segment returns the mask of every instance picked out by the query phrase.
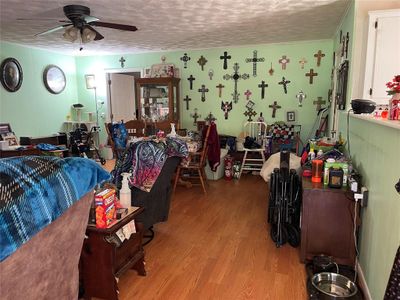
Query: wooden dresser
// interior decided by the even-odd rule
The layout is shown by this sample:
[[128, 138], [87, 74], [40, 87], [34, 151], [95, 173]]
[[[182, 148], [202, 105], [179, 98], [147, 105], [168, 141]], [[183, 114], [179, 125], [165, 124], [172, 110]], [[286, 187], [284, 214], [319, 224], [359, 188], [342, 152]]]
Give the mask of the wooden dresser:
[[16, 150], [0, 150], [0, 158], [12, 157], [21, 156], [36, 155], [40, 155], [41, 151], [35, 148], [26, 148], [28, 149]]

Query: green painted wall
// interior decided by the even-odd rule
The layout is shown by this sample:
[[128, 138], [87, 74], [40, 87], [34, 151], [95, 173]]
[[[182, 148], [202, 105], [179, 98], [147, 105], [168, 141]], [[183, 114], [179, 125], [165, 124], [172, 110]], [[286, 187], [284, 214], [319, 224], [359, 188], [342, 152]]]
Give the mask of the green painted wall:
[[[73, 57], [47, 51], [24, 47], [3, 42], [0, 42], [0, 61], [12, 56], [18, 60], [23, 70], [23, 80], [21, 88], [17, 91], [13, 93], [7, 92], [1, 84], [0, 91], [0, 122], [10, 123], [17, 136], [42, 136], [56, 133], [62, 129], [63, 123], [66, 119], [66, 115], [70, 113], [71, 104], [78, 102], [76, 85], [75, 68], [75, 58]], [[60, 67], [64, 72], [66, 76], [67, 84], [65, 89], [62, 93], [55, 95], [48, 92], [43, 83], [42, 75], [45, 67], [50, 64], [54, 64]]]
[[[286, 120], [286, 111], [296, 110], [297, 114], [297, 123], [302, 125], [302, 138], [307, 135], [316, 118], [316, 109], [312, 102], [321, 96], [326, 101], [330, 85], [330, 72], [332, 64], [332, 40], [302, 42], [282, 44], [259, 45], [248, 47], [186, 51], [191, 59], [188, 63], [187, 69], [183, 69], [183, 62], [179, 60], [185, 51], [157, 53], [133, 54], [124, 55], [126, 68], [136, 68], [141, 69], [161, 62], [161, 56], [165, 54], [167, 63], [172, 63], [179, 67], [181, 74], [181, 99], [188, 95], [192, 100], [189, 105], [190, 109], [186, 111], [186, 103], [181, 100], [181, 122], [183, 128], [193, 129], [193, 120], [189, 115], [197, 107], [203, 119], [210, 111], [216, 116], [219, 133], [238, 135], [242, 129], [246, 119], [244, 115], [246, 102], [244, 93], [248, 88], [252, 93], [251, 100], [256, 103], [254, 109], [258, 114], [262, 111], [267, 123]], [[93, 92], [85, 88], [84, 74], [94, 74], [99, 79], [98, 98], [106, 100], [105, 69], [120, 69], [120, 55], [102, 56], [76, 57], [78, 94], [80, 100], [88, 110], [94, 110]], [[238, 87], [240, 99], [229, 114], [229, 119], [225, 120], [221, 108], [221, 100], [230, 102], [234, 84], [232, 80], [224, 80], [223, 75], [233, 73], [233, 62], [238, 62], [240, 67], [239, 73], [248, 73], [251, 77], [246, 80], [239, 80]], [[252, 77], [252, 63], [245, 63], [245, 59], [253, 56], [253, 50], [258, 50], [258, 57], [264, 57], [266, 61], [257, 65], [257, 77]], [[233, 57], [228, 63], [228, 69], [224, 71], [220, 57], [225, 50]], [[302, 107], [298, 107], [298, 102], [295, 96], [301, 89], [308, 95]], [[263, 79], [269, 86], [266, 90], [266, 99], [261, 99], [260, 90], [257, 86]], [[271, 118], [272, 110], [267, 106], [276, 101], [283, 107], [278, 110], [275, 119]], [[203, 83], [209, 89], [205, 102], [201, 102], [201, 94], [197, 91]], [[282, 55], [286, 55], [291, 61], [283, 71], [278, 62]], [[277, 84], [282, 80], [282, 75], [292, 82], [288, 86], [288, 93], [284, 94], [282, 85]], [[312, 56], [319, 50], [326, 54], [318, 68], [316, 65], [316, 59]], [[311, 69], [318, 73], [313, 84], [309, 84], [309, 78], [304, 75]], [[197, 61], [202, 54], [208, 61], [203, 72]], [[193, 91], [189, 89], [189, 82], [187, 78], [192, 74], [195, 78]], [[220, 82], [225, 86], [221, 98], [218, 97], [218, 91], [216, 87]], [[300, 66], [299, 60], [304, 56], [308, 62], [303, 70]], [[272, 77], [268, 73], [271, 63], [275, 71]], [[214, 75], [212, 81], [208, 76], [209, 69], [213, 69]]]

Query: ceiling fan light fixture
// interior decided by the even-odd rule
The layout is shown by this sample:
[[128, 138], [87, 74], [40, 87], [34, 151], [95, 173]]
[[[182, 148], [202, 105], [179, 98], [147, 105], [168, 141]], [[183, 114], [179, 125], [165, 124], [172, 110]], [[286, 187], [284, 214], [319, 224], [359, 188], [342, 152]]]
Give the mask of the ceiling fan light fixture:
[[79, 36], [79, 30], [73, 26], [66, 29], [63, 35], [63, 38], [68, 41], [73, 42], [77, 40]]
[[95, 39], [96, 35], [96, 33], [92, 30], [86, 27], [82, 30], [81, 36], [82, 40], [83, 43], [87, 43], [93, 41]]

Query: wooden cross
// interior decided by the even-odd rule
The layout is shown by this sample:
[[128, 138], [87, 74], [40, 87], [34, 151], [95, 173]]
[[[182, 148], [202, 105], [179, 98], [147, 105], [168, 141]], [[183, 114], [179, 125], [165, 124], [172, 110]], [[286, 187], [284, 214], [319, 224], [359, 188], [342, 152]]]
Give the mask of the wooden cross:
[[253, 77], [256, 77], [257, 75], [257, 62], [264, 62], [265, 59], [263, 58], [257, 58], [257, 50], [254, 50], [253, 53], [253, 58], [246, 58], [246, 63], [253, 63]]
[[303, 57], [299, 62], [301, 66], [301, 69], [305, 69], [304, 68], [305, 63], [307, 63], [307, 60]]
[[253, 93], [249, 90], [245, 90], [247, 91], [243, 94], [246, 96], [246, 100], [250, 100], [249, 99], [252, 94]]
[[297, 100], [298, 98], [299, 103], [299, 107], [302, 107], [302, 103], [305, 98], [306, 98], [306, 94], [301, 90], [296, 96]]
[[204, 71], [204, 66], [207, 62], [207, 60], [202, 54], [201, 56], [198, 60], [197, 63], [198, 61], [198, 63], [201, 67], [202, 71]]
[[326, 104], [326, 101], [321, 99], [323, 98], [321, 97], [317, 97], [318, 101], [313, 101], [313, 104], [316, 105], [316, 111], [319, 111], [321, 109], [321, 105]]
[[201, 84], [201, 89], [197, 89], [199, 90], [197, 91], [202, 93], [201, 97], [201, 101], [204, 102], [205, 102], [206, 98], [205, 97], [205, 93], [210, 91], [209, 90], [209, 89], [205, 87], [204, 83], [202, 86]]
[[269, 72], [270, 76], [273, 76], [274, 70], [272, 67], [272, 61], [271, 64], [270, 68], [268, 72]]
[[310, 72], [305, 74], [305, 76], [309, 77], [309, 83], [312, 84], [313, 84], [313, 78], [314, 76], [318, 76], [318, 73], [314, 73], [313, 69], [310, 69]]
[[184, 53], [184, 55], [179, 59], [184, 62], [184, 68], [187, 68], [187, 63], [191, 58], [186, 54], [188, 53]]
[[182, 100], [186, 102], [186, 109], [189, 110], [189, 101], [191, 101], [191, 97], [190, 99], [188, 96], [187, 94], [186, 97]]
[[282, 81], [277, 84], [282, 85], [283, 85], [285, 95], [286, 93], [287, 95], [287, 83], [288, 85], [291, 81], [285, 79], [285, 77], [282, 77]]
[[315, 54], [314, 53], [314, 57], [318, 58], [317, 59], [317, 66], [320, 66], [321, 62], [321, 58], [325, 56], [324, 52], [323, 54], [321, 50], [317, 50], [319, 51]]
[[286, 70], [286, 63], [287, 65], [290, 61], [289, 57], [288, 59], [286, 55], [283, 55], [281, 59], [279, 59], [279, 62], [282, 66], [282, 70]]
[[276, 110], [281, 108], [281, 106], [277, 105], [277, 101], [274, 101], [273, 105], [269, 105], [270, 109], [271, 107], [273, 111], [272, 112], [272, 118], [275, 118], [276, 112]]
[[345, 56], [347, 60], [348, 54], [349, 39], [349, 32], [347, 32], [346, 35], [346, 41], [345, 52]]
[[231, 110], [232, 110], [232, 101], [230, 102], [226, 101], [225, 104], [222, 100], [221, 102], [221, 108], [224, 113], [224, 116], [226, 120], [228, 119], [228, 115]]
[[194, 120], [194, 121], [193, 125], [197, 125], [197, 119], [201, 117], [201, 115], [197, 114], [198, 110], [196, 107], [194, 110], [194, 114], [190, 114], [190, 115]]
[[244, 115], [249, 118], [246, 120], [249, 122], [253, 121], [252, 117], [256, 116], [257, 114], [256, 112], [251, 109], [248, 109], [248, 110], [244, 112]]
[[227, 67], [227, 60], [232, 58], [230, 57], [232, 56], [228, 55], [227, 51], [224, 51], [224, 55], [219, 57], [221, 58], [219, 59], [224, 60], [223, 65], [223, 69], [225, 69], [226, 71]]
[[265, 97], [265, 88], [268, 87], [268, 83], [267, 85], [264, 80], [263, 82], [262, 80], [261, 84], [258, 85], [259, 88], [261, 88], [261, 98], [264, 99]]
[[211, 112], [210, 112], [204, 120], [208, 122], [209, 123], [213, 122], [217, 120], [213, 115]]
[[239, 79], [244, 79], [244, 80], [249, 78], [249, 74], [244, 73], [244, 74], [241, 75], [238, 73], [239, 67], [238, 63], [235, 63], [233, 67], [234, 71], [234, 74], [231, 75], [227, 74], [222, 77], [226, 80], [230, 80], [230, 79], [234, 80], [234, 90], [233, 95], [232, 93], [234, 103], [237, 103], [239, 99], [239, 94], [237, 91], [237, 83]]
[[221, 99], [222, 95], [222, 90], [225, 86], [220, 83], [218, 83], [220, 84], [215, 87], [219, 89], [219, 93], [218, 94]]
[[123, 56], [122, 55], [119, 61], [121, 65], [121, 68], [124, 68], [125, 65], [124, 64], [126, 60], [125, 60]]
[[195, 79], [196, 78], [192, 76], [194, 75], [190, 75], [190, 77], [186, 79], [190, 81], [190, 90], [193, 90], [193, 82]]

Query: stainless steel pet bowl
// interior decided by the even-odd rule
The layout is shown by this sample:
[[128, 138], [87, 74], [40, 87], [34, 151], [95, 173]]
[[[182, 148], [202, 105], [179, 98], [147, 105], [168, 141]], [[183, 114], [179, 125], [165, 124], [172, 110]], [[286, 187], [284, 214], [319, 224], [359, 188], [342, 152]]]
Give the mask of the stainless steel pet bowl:
[[350, 280], [346, 277], [339, 274], [327, 272], [316, 273], [312, 278], [312, 285], [320, 292], [335, 299], [349, 298], [355, 295], [358, 290], [356, 285]]

